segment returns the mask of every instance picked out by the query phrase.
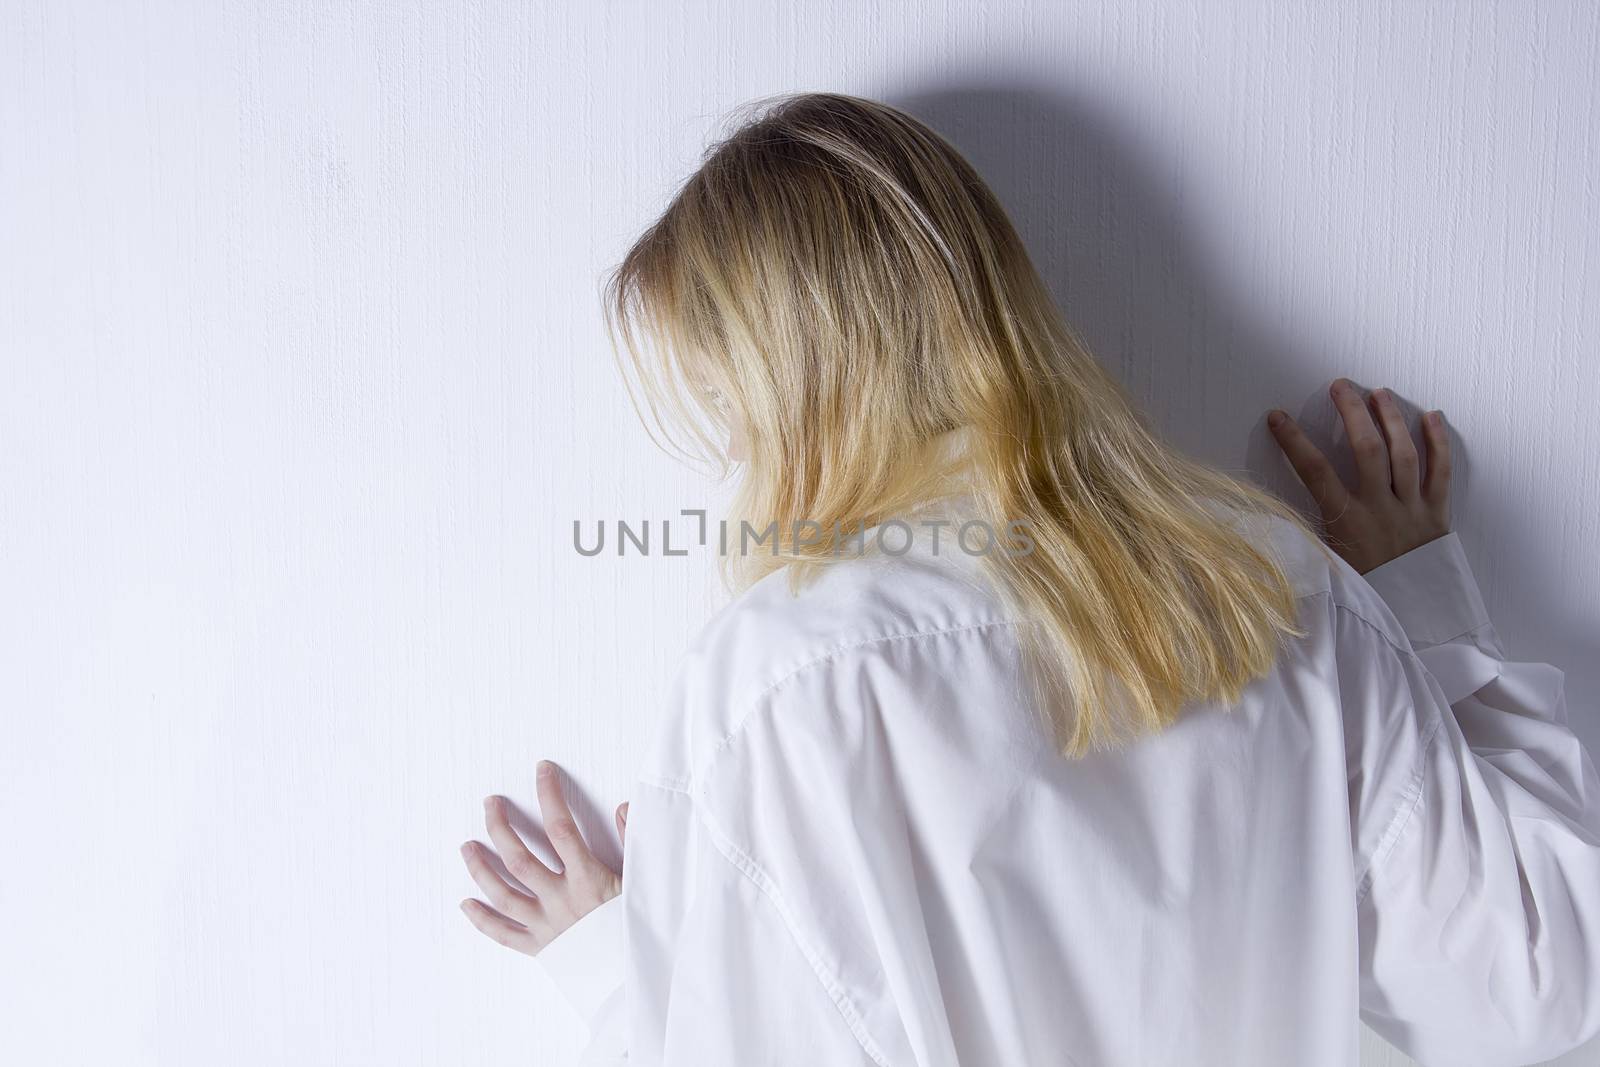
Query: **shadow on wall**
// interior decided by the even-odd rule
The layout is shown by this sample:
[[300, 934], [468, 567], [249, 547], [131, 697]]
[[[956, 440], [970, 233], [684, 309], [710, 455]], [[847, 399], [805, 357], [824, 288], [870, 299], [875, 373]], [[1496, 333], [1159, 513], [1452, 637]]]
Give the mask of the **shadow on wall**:
[[[1316, 345], [1280, 335], [1251, 313], [1247, 295], [1226, 290], [1233, 271], [1207, 268], [1194, 241], [1186, 239], [1181, 206], [1164, 193], [1152, 167], [1097, 111], [1049, 86], [992, 83], [889, 93], [886, 101], [915, 115], [947, 137], [978, 168], [1006, 207], [1067, 320], [1169, 441], [1193, 456], [1238, 473], [1241, 469], [1310, 516], [1316, 509], [1265, 429], [1265, 409], [1277, 405], [1294, 415], [1352, 483], [1354, 470], [1326, 387], [1345, 370]], [[1538, 633], [1501, 623], [1509, 654], [1555, 663], [1565, 669], [1574, 726], [1592, 753], [1600, 752], [1600, 718], [1591, 695], [1600, 693], [1600, 647], [1593, 642], [1594, 620], [1538, 613], [1533, 606], [1561, 605], [1569, 600], [1556, 575], [1543, 571], [1527, 553], [1507, 552], [1505, 563], [1518, 569], [1509, 585], [1527, 599], [1514, 614], [1489, 606], [1494, 616], [1538, 617]], [[1471, 497], [1471, 448], [1452, 430], [1454, 518], [1484, 569], [1479, 582], [1491, 579], [1483, 552], [1517, 545], [1525, 517], [1510, 515], [1494, 500]], [[1422, 410], [1435, 404], [1398, 397], [1414, 429]], [[1314, 387], [1306, 388], [1309, 368], [1321, 368]], [[1412, 353], [1391, 353], [1397, 364]]]

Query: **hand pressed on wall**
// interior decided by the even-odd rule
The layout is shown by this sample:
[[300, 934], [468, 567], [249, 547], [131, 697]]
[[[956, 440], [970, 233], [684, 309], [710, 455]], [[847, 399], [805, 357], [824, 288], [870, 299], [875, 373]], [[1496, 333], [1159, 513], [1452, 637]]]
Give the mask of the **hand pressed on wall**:
[[1354, 383], [1342, 377], [1333, 383], [1329, 391], [1344, 423], [1356, 464], [1358, 485], [1353, 490], [1345, 486], [1330, 461], [1285, 411], [1274, 410], [1268, 414], [1268, 428], [1318, 505], [1324, 521], [1324, 536], [1331, 547], [1361, 574], [1449, 532], [1450, 446], [1441, 411], [1428, 412], [1421, 424], [1427, 452], [1425, 473], [1403, 414], [1390, 391], [1377, 388], [1365, 400]]
[[[537, 792], [545, 830], [563, 868], [557, 873], [535, 857], [510, 823], [506, 798], [492, 795], [484, 800], [487, 830], [510, 881], [490, 861], [496, 852], [473, 840], [461, 845], [461, 854], [472, 877], [490, 903], [474, 899], [462, 900], [461, 909], [478, 930], [502, 945], [533, 956], [589, 912], [621, 893], [621, 875], [597, 859], [588, 847], [561, 792], [558, 768], [550, 761], [541, 761], [537, 773]], [[628, 805], [624, 803], [616, 810], [616, 826], [624, 840]]]

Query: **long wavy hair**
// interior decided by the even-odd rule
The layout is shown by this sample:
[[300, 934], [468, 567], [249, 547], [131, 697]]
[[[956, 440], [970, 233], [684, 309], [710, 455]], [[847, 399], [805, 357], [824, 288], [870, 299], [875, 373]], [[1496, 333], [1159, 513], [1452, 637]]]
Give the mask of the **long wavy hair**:
[[[1160, 440], [1063, 320], [999, 201], [964, 157], [933, 129], [895, 107], [841, 93], [806, 93], [754, 101], [731, 134], [717, 142], [604, 283], [606, 320], [629, 390], [657, 441], [684, 454], [726, 459], [721, 443], [741, 429], [749, 444], [732, 511], [759, 531], [776, 523], [782, 551], [732, 556], [736, 589], [784, 565], [796, 576], [839, 557], [835, 537], [909, 512], [961, 486], [996, 531], [1024, 523], [1031, 552], [990, 552], [983, 561], [1018, 620], [1037, 697], [1064, 754], [1077, 755], [1167, 727], [1193, 699], [1235, 703], [1246, 683], [1270, 670], [1283, 637], [1299, 635], [1294, 594], [1279, 564], [1249, 540], [1228, 514], [1276, 515], [1306, 529], [1304, 517], [1263, 490], [1185, 457]], [[956, 435], [962, 449], [934, 449]]]

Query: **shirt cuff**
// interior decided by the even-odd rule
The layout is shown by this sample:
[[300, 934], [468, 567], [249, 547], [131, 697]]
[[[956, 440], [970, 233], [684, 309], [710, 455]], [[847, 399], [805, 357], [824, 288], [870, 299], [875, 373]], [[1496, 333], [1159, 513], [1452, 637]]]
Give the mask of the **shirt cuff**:
[[591, 1023], [610, 994], [620, 985], [623, 948], [623, 924], [622, 897], [618, 895], [582, 916], [576, 923], [560, 934], [533, 957], [586, 1025]]
[[1449, 532], [1367, 572], [1363, 577], [1378, 592], [1402, 626], [1414, 649], [1421, 649], [1450, 642], [1488, 623], [1488, 613], [1456, 532]]

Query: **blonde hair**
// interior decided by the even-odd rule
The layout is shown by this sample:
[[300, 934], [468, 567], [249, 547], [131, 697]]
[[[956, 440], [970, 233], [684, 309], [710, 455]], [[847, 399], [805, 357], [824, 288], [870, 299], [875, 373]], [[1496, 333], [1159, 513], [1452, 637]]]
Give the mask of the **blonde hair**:
[[[1032, 552], [986, 554], [998, 588], [1016, 612], [1041, 702], [1064, 752], [1074, 756], [1168, 727], [1191, 699], [1235, 703], [1246, 683], [1271, 669], [1281, 637], [1298, 635], [1294, 592], [1280, 567], [1205, 500], [1251, 515], [1276, 515], [1304, 528], [1304, 518], [1267, 492], [1184, 457], [1158, 439], [1063, 321], [1000, 203], [961, 153], [926, 125], [892, 106], [843, 94], [809, 93], [755, 101], [749, 118], [716, 145], [611, 274], [605, 286], [606, 321], [635, 401], [647, 408], [653, 437], [685, 453], [713, 457], [736, 425], [748, 429], [748, 458], [733, 511], [760, 530], [776, 522], [784, 551], [738, 556], [738, 587], [786, 564], [796, 569], [834, 559], [837, 533], [875, 524], [947, 493], [957, 476], [994, 530], [1025, 522]], [[930, 460], [929, 445], [956, 430], [968, 442], [962, 468]], [[827, 532], [812, 544], [790, 535], [806, 520]]]

